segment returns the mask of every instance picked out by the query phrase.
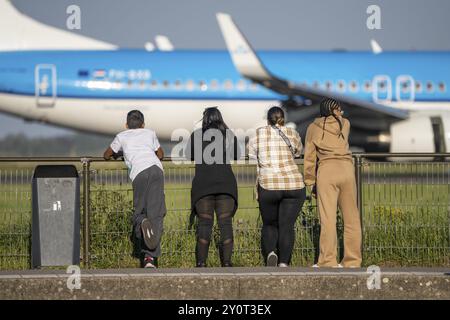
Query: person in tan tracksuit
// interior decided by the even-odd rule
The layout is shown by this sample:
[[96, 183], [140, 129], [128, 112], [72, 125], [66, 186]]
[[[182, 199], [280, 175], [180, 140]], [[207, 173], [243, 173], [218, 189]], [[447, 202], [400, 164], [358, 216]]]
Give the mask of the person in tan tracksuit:
[[[317, 197], [321, 228], [320, 239], [320, 252], [317, 267], [360, 267], [362, 259], [361, 254], [361, 232], [360, 215], [357, 206], [357, 200], [355, 174], [351, 152], [349, 148], [348, 139], [350, 128], [350, 122], [342, 116], [343, 112], [338, 101], [327, 98], [320, 103], [320, 117], [310, 124], [307, 130], [305, 141], [304, 170], [304, 181], [306, 185], [313, 187], [313, 192], [317, 191]], [[337, 238], [336, 227], [337, 207], [338, 205], [343, 215], [344, 225], [344, 257], [341, 263], [337, 263]]]

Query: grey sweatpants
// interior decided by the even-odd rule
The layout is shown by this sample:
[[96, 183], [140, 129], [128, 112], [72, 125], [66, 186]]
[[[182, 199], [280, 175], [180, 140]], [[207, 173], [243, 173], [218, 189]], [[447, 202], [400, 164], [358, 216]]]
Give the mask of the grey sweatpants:
[[[160, 256], [161, 252], [160, 242], [163, 230], [163, 219], [166, 214], [166, 210], [164, 188], [164, 176], [163, 172], [158, 166], [154, 165], [139, 173], [133, 181], [133, 201], [134, 205], [133, 224], [133, 229], [135, 233], [135, 237], [141, 242], [141, 253], [155, 257]], [[140, 225], [144, 218], [149, 219], [154, 229], [155, 234], [159, 239], [157, 249], [150, 251], [143, 242]]]

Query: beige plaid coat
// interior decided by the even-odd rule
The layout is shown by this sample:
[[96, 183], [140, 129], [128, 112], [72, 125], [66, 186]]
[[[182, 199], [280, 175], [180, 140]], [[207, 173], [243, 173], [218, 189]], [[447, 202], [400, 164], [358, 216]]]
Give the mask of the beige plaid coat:
[[[261, 187], [267, 190], [290, 190], [301, 189], [305, 187], [302, 174], [300, 173], [297, 165], [294, 160], [294, 157], [290, 149], [278, 132], [270, 126], [266, 126], [257, 129], [255, 136], [251, 138], [248, 145], [249, 149], [249, 159], [257, 159], [257, 165], [258, 182]], [[294, 129], [283, 126], [279, 126], [281, 130], [289, 139], [295, 151], [295, 156], [300, 156], [302, 149], [302, 144], [298, 132]]]

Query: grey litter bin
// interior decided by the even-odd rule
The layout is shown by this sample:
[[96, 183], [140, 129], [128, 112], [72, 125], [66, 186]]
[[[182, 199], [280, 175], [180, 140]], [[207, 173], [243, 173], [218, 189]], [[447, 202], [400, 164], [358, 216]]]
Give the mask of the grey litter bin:
[[32, 186], [32, 267], [37, 268], [43, 266], [59, 266], [78, 265], [80, 262], [80, 183], [78, 173], [75, 166], [71, 165], [42, 165], [36, 167], [33, 177]]

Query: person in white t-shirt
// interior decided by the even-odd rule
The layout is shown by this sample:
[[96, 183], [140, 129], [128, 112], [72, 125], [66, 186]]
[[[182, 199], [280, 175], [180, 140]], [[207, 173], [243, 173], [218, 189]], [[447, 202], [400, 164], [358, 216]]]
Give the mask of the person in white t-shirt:
[[137, 243], [142, 267], [149, 268], [156, 268], [157, 264], [157, 258], [161, 253], [160, 241], [163, 230], [163, 220], [166, 213], [163, 166], [160, 160], [164, 158], [164, 152], [160, 145], [155, 132], [150, 129], [145, 129], [144, 116], [139, 110], [132, 110], [127, 114], [126, 130], [117, 134], [111, 144], [104, 153], [104, 157], [107, 161], [112, 158], [116, 158], [123, 154], [124, 159], [129, 171], [129, 176], [132, 181], [133, 191], [134, 214], [132, 219], [133, 227], [133, 234]]

